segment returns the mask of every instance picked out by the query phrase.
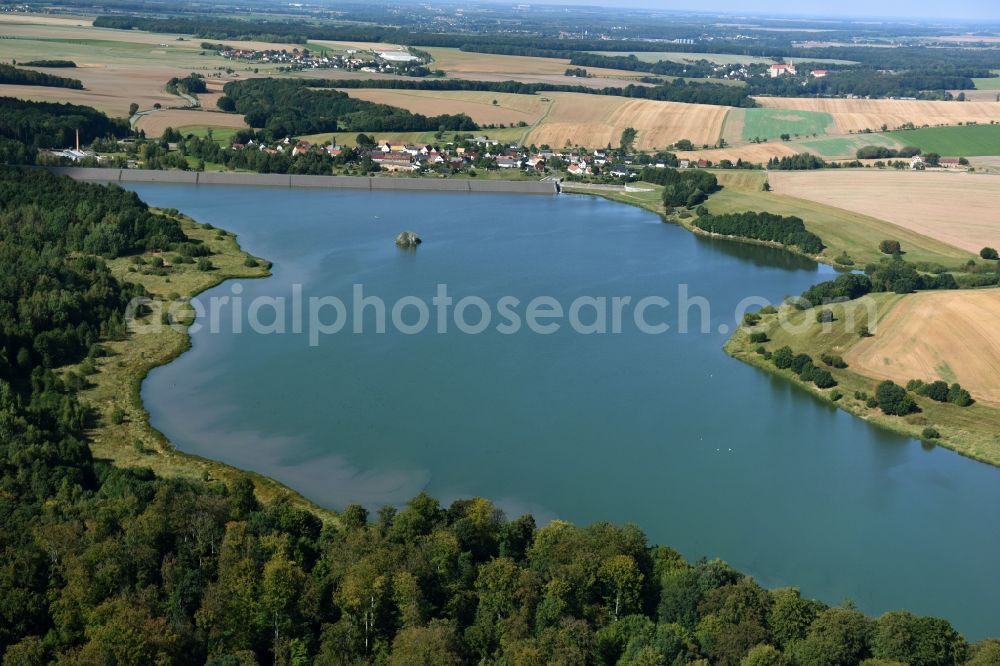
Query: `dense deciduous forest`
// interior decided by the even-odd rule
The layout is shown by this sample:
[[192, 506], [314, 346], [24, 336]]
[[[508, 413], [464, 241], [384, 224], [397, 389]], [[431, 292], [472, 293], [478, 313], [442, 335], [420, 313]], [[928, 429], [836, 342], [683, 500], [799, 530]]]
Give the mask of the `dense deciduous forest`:
[[83, 83], [78, 80], [35, 71], [22, 69], [6, 64], [0, 64], [0, 84], [8, 84], [79, 89], [83, 89]]
[[713, 75], [715, 66], [706, 60], [701, 60], [683, 63], [665, 60], [652, 63], [638, 59], [635, 55], [621, 56], [614, 56], [587, 52], [589, 53], [573, 53], [569, 64], [586, 67], [598, 67], [631, 71], [639, 71], [666, 76], [691, 77], [709, 77]]
[[[113, 119], [90, 107], [69, 104], [25, 101], [7, 97], [0, 97], [0, 139], [9, 139], [33, 148], [65, 148], [75, 145], [75, 131], [79, 129], [81, 142], [88, 144], [97, 138], [124, 138], [131, 133], [127, 120]], [[6, 160], [5, 163], [25, 163], [24, 161]]]
[[767, 242], [772, 242], [797, 249], [808, 254], [819, 254], [825, 247], [818, 236], [806, 230], [803, 219], [793, 216], [783, 216], [765, 212], [746, 212], [718, 215], [704, 214], [694, 220], [694, 225], [703, 230], [712, 233]]
[[333, 90], [315, 90], [315, 82], [307, 80], [273, 79], [258, 78], [226, 83], [224, 88], [225, 96], [219, 102], [220, 108], [233, 110], [244, 115], [247, 123], [252, 127], [265, 129], [276, 137], [300, 135], [339, 130], [356, 131], [436, 131], [442, 128], [451, 131], [471, 131], [479, 128], [467, 115], [462, 114], [428, 117], [398, 108], [351, 98], [347, 94]]

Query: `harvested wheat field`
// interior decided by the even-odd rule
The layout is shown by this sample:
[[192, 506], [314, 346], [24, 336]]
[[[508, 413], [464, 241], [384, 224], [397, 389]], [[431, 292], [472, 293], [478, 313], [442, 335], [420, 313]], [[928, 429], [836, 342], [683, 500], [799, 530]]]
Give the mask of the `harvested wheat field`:
[[448, 77], [484, 81], [504, 81], [511, 80], [529, 83], [537, 82], [594, 87], [621, 86], [636, 82], [643, 73], [620, 70], [597, 68], [586, 68], [593, 78], [565, 77], [565, 70], [571, 66], [568, 59], [515, 56], [465, 52], [455, 48], [424, 48], [435, 59], [430, 68], [444, 70]]
[[547, 144], [555, 148], [578, 145], [592, 148], [618, 145], [623, 130], [631, 126], [637, 130], [636, 148], [643, 150], [663, 148], [681, 139], [688, 139], [697, 144], [713, 144], [717, 141], [728, 107], [632, 99], [620, 97], [591, 95], [580, 93], [543, 93], [542, 97], [553, 100], [551, 108], [536, 128], [532, 130], [526, 140], [537, 145]]
[[421, 91], [369, 89], [343, 89], [349, 96], [367, 101], [404, 108], [412, 112], [430, 116], [464, 113], [480, 124], [514, 124], [524, 122], [530, 125], [536, 123], [552, 103], [543, 101], [546, 96], [505, 93], [454, 91]]
[[769, 142], [758, 144], [747, 144], [719, 149], [708, 149], [689, 151], [675, 151], [679, 159], [697, 160], [702, 159], [710, 161], [714, 164], [718, 164], [722, 160], [727, 159], [735, 163], [739, 160], [752, 163], [765, 163], [772, 157], [792, 156], [802, 151], [784, 142]]
[[961, 122], [971, 122], [988, 123], [992, 120], [1000, 121], [1000, 104], [993, 102], [977, 101], [959, 102], [898, 100], [832, 99], [761, 97], [755, 100], [765, 108], [789, 109], [829, 113], [833, 116], [836, 128], [841, 133], [856, 132], [867, 129], [878, 130], [883, 123], [892, 130], [910, 121], [916, 125], [952, 125]]
[[136, 129], [145, 131], [146, 135], [152, 137], [159, 137], [167, 127], [177, 128], [194, 126], [201, 127], [242, 129], [247, 127], [242, 115], [205, 111], [194, 109], [165, 109], [143, 115], [136, 124]]
[[812, 201], [878, 218], [961, 249], [976, 253], [985, 246], [1000, 247], [1000, 176], [933, 171], [923, 172], [901, 172], [864, 169], [858, 170], [791, 172], [773, 171], [768, 176], [773, 192]]
[[880, 323], [875, 336], [858, 342], [845, 356], [846, 363], [861, 374], [904, 384], [911, 379], [957, 381], [970, 391], [977, 401], [1000, 406], [1000, 289], [939, 292], [923, 292], [902, 298]]

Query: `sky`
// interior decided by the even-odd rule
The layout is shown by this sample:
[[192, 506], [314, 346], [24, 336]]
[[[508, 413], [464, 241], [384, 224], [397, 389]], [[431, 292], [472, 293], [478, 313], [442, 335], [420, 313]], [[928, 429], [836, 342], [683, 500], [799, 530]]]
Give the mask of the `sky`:
[[993, 0], [799, 0], [794, 2], [766, 0], [641, 0], [540, 0], [539, 4], [583, 4], [607, 6], [639, 7], [672, 10], [724, 11], [740, 14], [776, 14], [804, 16], [869, 17], [890, 17], [900, 19], [917, 19], [921, 18], [948, 19], [967, 21], [1000, 22], [1000, 2]]

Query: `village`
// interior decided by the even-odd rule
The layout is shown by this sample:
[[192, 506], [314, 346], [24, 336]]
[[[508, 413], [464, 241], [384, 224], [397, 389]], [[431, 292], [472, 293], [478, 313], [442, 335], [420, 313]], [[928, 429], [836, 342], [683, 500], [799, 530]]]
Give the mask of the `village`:
[[252, 64], [263, 64], [280, 65], [279, 69], [290, 71], [299, 71], [319, 69], [328, 69], [365, 72], [370, 73], [393, 73], [413, 75], [426, 74], [416, 69], [423, 67], [423, 59], [406, 51], [394, 51], [380, 52], [349, 49], [342, 53], [325, 50], [319, 51], [304, 48], [255, 50], [238, 48], [222, 44], [213, 44], [205, 42], [201, 46], [207, 50], [214, 50], [225, 59]]
[[387, 173], [454, 173], [482, 171], [521, 172], [543, 176], [563, 172], [571, 176], [603, 175], [625, 180], [638, 178], [638, 168], [645, 166], [667, 167], [710, 166], [708, 162], [689, 163], [685, 160], [678, 162], [666, 153], [662, 153], [663, 160], [659, 161], [648, 155], [620, 155], [614, 150], [553, 150], [548, 147], [523, 146], [517, 143], [504, 144], [487, 136], [475, 136], [441, 145], [403, 143], [391, 141], [364, 141], [364, 146], [352, 150], [341, 145], [333, 138], [330, 142], [320, 143], [286, 138], [276, 143], [265, 143], [251, 139], [245, 143], [233, 143], [231, 149], [235, 151], [255, 150], [275, 155], [285, 155], [294, 158], [311, 154], [349, 161], [360, 161], [364, 167], [370, 163], [371, 170]]

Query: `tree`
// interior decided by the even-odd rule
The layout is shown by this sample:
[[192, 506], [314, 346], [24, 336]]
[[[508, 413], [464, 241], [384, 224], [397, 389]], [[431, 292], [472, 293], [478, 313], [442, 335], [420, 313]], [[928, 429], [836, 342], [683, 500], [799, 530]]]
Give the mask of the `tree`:
[[638, 132], [632, 127], [627, 127], [622, 131], [620, 141], [620, 148], [623, 153], [630, 153], [633, 149], [635, 140]]
[[463, 663], [458, 646], [458, 642], [453, 625], [449, 622], [442, 620], [434, 620], [426, 626], [405, 628], [398, 632], [392, 644], [392, 651], [388, 660], [389, 666], [458, 666]]
[[875, 399], [880, 409], [887, 415], [905, 416], [917, 410], [916, 404], [903, 387], [896, 384], [890, 380], [886, 380], [878, 385], [875, 392]]
[[901, 246], [899, 241], [891, 240], [884, 240], [880, 242], [879, 247], [880, 252], [890, 255], [896, 255], [901, 253]]
[[940, 379], [926, 384], [918, 388], [920, 394], [938, 402], [948, 402], [950, 388], [948, 384]]
[[605, 585], [608, 591], [607, 598], [613, 619], [618, 619], [621, 615], [640, 610], [639, 605], [643, 576], [633, 558], [627, 555], [622, 554], [610, 557], [601, 564], [598, 575]]
[[817, 616], [823, 609], [822, 604], [813, 600], [802, 598], [798, 589], [794, 588], [786, 588], [772, 592], [773, 601], [768, 618], [768, 622], [777, 643], [780, 647], [785, 647], [795, 641], [805, 638], [810, 626]]
[[885, 614], [877, 620], [871, 645], [873, 656], [880, 659], [901, 661], [913, 666], [956, 666], [964, 662], [968, 648], [966, 642], [946, 621], [928, 617], [918, 617], [906, 611], [893, 611]]
[[780, 652], [771, 645], [764, 644], [760, 644], [753, 647], [740, 662], [740, 666], [784, 666], [785, 661]]
[[970, 650], [970, 657], [965, 666], [994, 666], [1000, 662], [1000, 640], [994, 639], [988, 639], [972, 646]]
[[260, 593], [261, 625], [273, 628], [273, 638], [272, 649], [276, 659], [283, 639], [287, 641], [291, 630], [297, 620], [297, 605], [304, 582], [305, 576], [298, 565], [291, 561], [285, 552], [277, 552], [264, 567]]
[[961, 387], [958, 383], [953, 383], [949, 389], [948, 394], [947, 402], [963, 407], [970, 406], [973, 402], [971, 395], [967, 390]]
[[359, 133], [355, 138], [355, 142], [359, 149], [369, 150], [375, 146], [375, 140], [373, 137], [363, 133]]
[[837, 382], [833, 377], [831, 371], [824, 369], [815, 369], [811, 375], [812, 380], [817, 387], [821, 389], [828, 389], [837, 386]]
[[132, 102], [129, 106], [128, 113], [129, 117], [134, 116], [138, 112], [139, 108], [139, 103]]
[[797, 664], [801, 666], [855, 666], [870, 653], [868, 645], [872, 629], [872, 622], [858, 611], [840, 608], [831, 608], [820, 613], [810, 627], [805, 639], [793, 644], [790, 650]]
[[772, 357], [772, 361], [777, 368], [782, 369], [786, 369], [791, 367], [794, 358], [794, 354], [791, 348], [787, 346], [784, 346], [776, 350], [775, 350]]
[[988, 260], [996, 260], [1000, 259], [1000, 255], [996, 249], [991, 247], [985, 247], [981, 249], [980, 254], [981, 258]]

